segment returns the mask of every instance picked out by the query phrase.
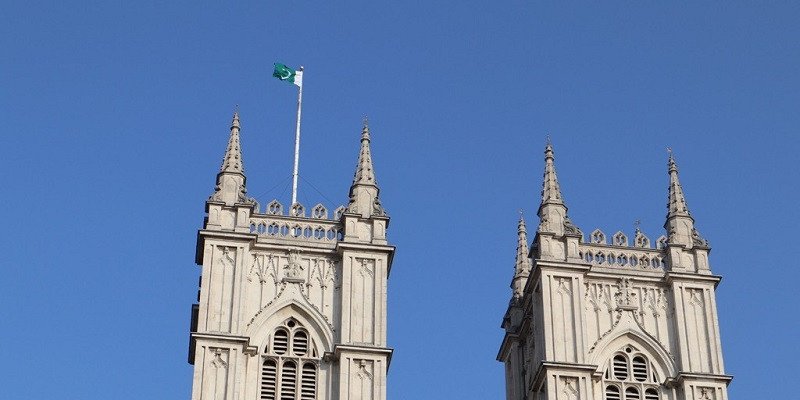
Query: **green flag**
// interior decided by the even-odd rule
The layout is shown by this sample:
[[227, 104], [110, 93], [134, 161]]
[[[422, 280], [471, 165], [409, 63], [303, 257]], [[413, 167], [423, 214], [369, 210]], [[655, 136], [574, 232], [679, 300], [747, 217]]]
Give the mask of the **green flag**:
[[273, 76], [283, 81], [287, 81], [296, 85], [302, 88], [302, 68], [300, 71], [296, 71], [290, 68], [283, 64], [279, 63], [274, 63], [274, 69]]

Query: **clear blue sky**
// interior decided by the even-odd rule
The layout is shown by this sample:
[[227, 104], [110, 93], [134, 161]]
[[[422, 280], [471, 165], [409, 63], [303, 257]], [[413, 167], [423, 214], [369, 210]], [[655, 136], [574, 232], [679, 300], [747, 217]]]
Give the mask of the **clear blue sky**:
[[332, 209], [345, 202], [355, 165], [362, 116], [369, 115], [373, 136], [373, 156], [384, 205], [392, 217], [389, 236], [398, 249], [390, 281], [390, 345], [396, 349], [388, 379], [390, 399], [504, 399], [503, 367], [494, 360], [502, 337], [500, 323], [509, 297], [519, 208], [534, 225], [543, 168], [542, 154], [546, 133], [552, 136], [561, 186], [573, 221], [585, 231], [632, 232], [635, 219], [653, 240], [663, 232], [668, 179], [666, 147], [674, 149], [688, 203], [701, 233], [711, 241], [711, 270], [725, 277], [716, 292], [727, 372], [736, 376], [730, 388], [730, 398], [794, 398], [798, 351], [797, 169], [800, 92], [800, 5], [795, 2], [570, 2], [566, 5], [527, 1], [392, 2], [146, 1], [6, 1], [0, 10], [0, 114], [2, 125], [2, 288], [0, 292], [3, 397], [9, 399], [189, 399], [192, 368], [186, 363], [190, 307], [195, 299], [199, 267], [194, 265], [195, 232], [202, 224], [205, 199], [212, 193], [235, 105], [239, 104], [249, 193], [265, 204], [273, 198], [289, 202], [296, 88], [270, 77], [273, 62], [306, 66], [300, 198], [308, 207], [322, 201]]

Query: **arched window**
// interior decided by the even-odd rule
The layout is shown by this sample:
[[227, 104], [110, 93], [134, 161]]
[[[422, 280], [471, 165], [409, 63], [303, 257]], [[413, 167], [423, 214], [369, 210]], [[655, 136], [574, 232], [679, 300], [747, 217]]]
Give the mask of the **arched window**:
[[645, 355], [636, 350], [633, 346], [626, 346], [611, 357], [606, 368], [603, 381], [605, 400], [661, 400], [660, 389], [658, 378], [650, 362]]
[[317, 374], [319, 359], [318, 353], [305, 328], [296, 319], [290, 318], [274, 330], [269, 343], [265, 346], [261, 371], [260, 400], [316, 400], [317, 384]]

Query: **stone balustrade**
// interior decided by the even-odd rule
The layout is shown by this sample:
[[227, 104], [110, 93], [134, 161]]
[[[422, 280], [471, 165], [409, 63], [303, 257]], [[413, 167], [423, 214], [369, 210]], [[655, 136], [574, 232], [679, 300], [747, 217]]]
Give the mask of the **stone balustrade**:
[[[335, 244], [343, 236], [343, 227], [338, 220], [327, 219], [328, 213], [325, 207], [319, 204], [312, 209], [311, 217], [306, 217], [304, 207], [299, 203], [293, 204], [288, 215], [282, 214], [283, 206], [278, 202], [274, 200], [267, 205], [265, 214], [253, 214], [250, 219], [250, 232], [262, 237], [267, 237], [316, 243]], [[335, 211], [335, 218], [340, 218], [345, 209], [341, 207]]]
[[645, 270], [664, 270], [666, 266], [666, 249], [667, 238], [661, 235], [656, 243], [656, 248], [650, 248], [650, 239], [637, 230], [633, 246], [628, 245], [628, 237], [621, 232], [617, 232], [612, 238], [612, 243], [608, 244], [604, 233], [598, 229], [589, 234], [589, 243], [582, 242], [579, 246], [579, 257], [586, 262], [598, 266], [613, 268], [625, 268]]

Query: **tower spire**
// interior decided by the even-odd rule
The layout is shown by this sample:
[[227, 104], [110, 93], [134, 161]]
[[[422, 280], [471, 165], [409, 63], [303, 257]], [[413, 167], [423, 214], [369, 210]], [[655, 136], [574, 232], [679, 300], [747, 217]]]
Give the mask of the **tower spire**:
[[521, 210], [518, 226], [518, 238], [514, 277], [511, 286], [514, 298], [522, 298], [524, 287], [531, 269], [531, 264], [528, 256], [529, 252], [526, 226]]
[[244, 173], [240, 140], [240, 129], [238, 105], [233, 117], [230, 129], [230, 135], [221, 166], [220, 171], [217, 175], [217, 184], [215, 188], [215, 192], [209, 200], [223, 202], [230, 206], [236, 203], [243, 203], [248, 202], [245, 185], [246, 181], [246, 177]]
[[244, 174], [241, 152], [239, 131], [240, 133], [240, 127], [238, 109], [238, 105], [234, 114], [230, 129], [230, 135], [220, 171], [222, 173], [237, 173]]
[[542, 198], [538, 213], [540, 220], [538, 232], [543, 233], [549, 233], [557, 236], [561, 236], [567, 233], [573, 234], [579, 231], [569, 220], [567, 216], [567, 208], [563, 201], [554, 163], [554, 152], [548, 135], [545, 151], [545, 167], [543, 179], [542, 194]]
[[668, 218], [671, 217], [680, 215], [685, 216], [690, 216], [681, 185], [678, 178], [678, 168], [670, 149], [669, 156], [668, 169], [670, 178], [669, 189]]
[[554, 165], [554, 153], [548, 136], [545, 152], [545, 166], [542, 196], [542, 204], [564, 204], [562, 198], [559, 184]]
[[669, 153], [668, 170], [670, 179], [669, 186], [669, 198], [667, 206], [668, 212], [666, 221], [664, 226], [667, 231], [668, 239], [669, 243], [686, 246], [688, 248], [695, 246], [707, 247], [707, 241], [701, 237], [694, 227], [694, 220], [689, 212], [680, 182], [678, 178], [678, 168], [671, 150], [672, 149], [668, 149]]
[[378, 198], [380, 189], [378, 188], [373, 167], [370, 148], [370, 141], [371, 141], [367, 118], [364, 118], [364, 124], [361, 136], [361, 145], [353, 181], [350, 189], [349, 198], [350, 196], [347, 212], [361, 214], [362, 217], [367, 218], [373, 215], [386, 215]]
[[368, 119], [364, 117], [364, 123], [361, 138], [361, 146], [356, 171], [354, 176], [353, 185], [370, 185], [377, 186], [371, 157], [370, 144], [371, 139], [368, 124]]

